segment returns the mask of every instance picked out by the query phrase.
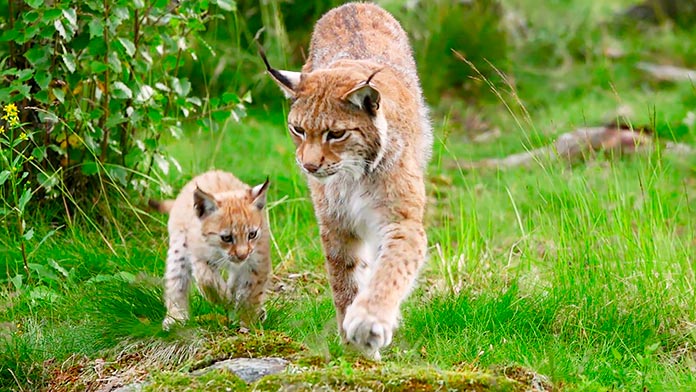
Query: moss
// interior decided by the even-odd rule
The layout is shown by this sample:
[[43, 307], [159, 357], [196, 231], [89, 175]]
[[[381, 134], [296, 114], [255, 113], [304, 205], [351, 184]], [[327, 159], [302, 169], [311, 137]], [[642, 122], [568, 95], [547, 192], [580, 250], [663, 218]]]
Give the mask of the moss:
[[434, 391], [447, 390], [470, 391], [522, 391], [526, 389], [525, 385], [501, 375], [476, 372], [463, 372], [443, 371], [430, 368], [412, 369], [392, 369], [388, 367], [365, 369], [356, 368], [352, 366], [335, 366], [331, 368], [308, 370], [293, 374], [284, 373], [268, 376], [253, 384], [253, 389], [261, 391], [294, 390], [319, 389], [324, 388], [329, 390], [342, 391], [362, 390], [366, 389], [388, 391]]
[[301, 344], [294, 341], [289, 337], [281, 332], [273, 331], [257, 331], [249, 333], [238, 333], [233, 335], [217, 336], [211, 336], [207, 338], [204, 347], [198, 352], [194, 358], [194, 362], [191, 368], [195, 370], [208, 366], [218, 361], [232, 358], [243, 357], [251, 358], [266, 357], [275, 357], [290, 358], [307, 349]]
[[233, 373], [223, 369], [218, 369], [206, 373], [200, 376], [194, 376], [188, 373], [164, 372], [154, 374], [151, 381], [142, 387], [143, 392], [190, 391], [203, 391], [222, 390], [239, 391], [248, 390], [247, 384]]

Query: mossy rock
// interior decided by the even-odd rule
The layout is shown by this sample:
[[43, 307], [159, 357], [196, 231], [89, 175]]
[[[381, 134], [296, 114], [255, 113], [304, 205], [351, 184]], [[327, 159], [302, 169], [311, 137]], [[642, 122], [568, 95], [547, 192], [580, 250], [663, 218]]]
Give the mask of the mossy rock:
[[307, 349], [303, 345], [293, 340], [288, 336], [280, 332], [274, 331], [264, 331], [262, 332], [256, 332], [223, 336], [216, 335], [207, 339], [203, 349], [195, 356], [193, 365], [191, 367], [192, 370], [204, 368], [216, 362], [227, 359], [243, 357], [248, 358], [274, 357], [289, 358]]
[[189, 373], [165, 372], [154, 374], [151, 381], [144, 385], [138, 390], [144, 392], [193, 391], [241, 391], [249, 389], [247, 384], [233, 373], [223, 369], [216, 369], [199, 376], [195, 376]]
[[351, 368], [334, 368], [303, 371], [294, 374], [290, 373], [281, 373], [265, 377], [253, 385], [253, 391], [275, 391], [280, 390], [293, 391], [320, 390], [343, 391], [369, 390], [390, 391], [446, 391], [450, 390], [465, 391], [522, 391], [527, 389], [526, 385], [506, 377], [486, 373], [445, 371], [428, 368], [416, 369], [391, 369], [387, 367], [365, 370], [355, 370]]

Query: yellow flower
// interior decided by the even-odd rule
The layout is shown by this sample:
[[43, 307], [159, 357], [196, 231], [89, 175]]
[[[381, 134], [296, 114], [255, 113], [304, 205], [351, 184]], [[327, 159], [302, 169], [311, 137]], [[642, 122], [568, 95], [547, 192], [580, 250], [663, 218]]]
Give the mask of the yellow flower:
[[26, 133], [25, 132], [21, 132], [19, 136], [19, 139], [22, 140], [27, 140], [28, 138]]
[[5, 105], [4, 109], [5, 115], [2, 116], [2, 119], [6, 121], [9, 125], [9, 126], [13, 127], [19, 124], [18, 111], [18, 107], [13, 103]]
[[0, 126], [0, 135], [5, 133], [5, 130], [4, 126]]

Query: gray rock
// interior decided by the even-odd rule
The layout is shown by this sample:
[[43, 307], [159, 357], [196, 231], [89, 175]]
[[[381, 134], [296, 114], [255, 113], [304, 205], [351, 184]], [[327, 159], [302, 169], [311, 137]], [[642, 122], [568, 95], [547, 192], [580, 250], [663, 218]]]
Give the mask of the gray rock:
[[285, 370], [289, 363], [286, 359], [270, 357], [268, 358], [235, 358], [217, 362], [209, 367], [192, 372], [192, 375], [199, 376], [213, 370], [224, 369], [231, 371], [247, 383], [251, 383], [265, 376], [281, 372]]

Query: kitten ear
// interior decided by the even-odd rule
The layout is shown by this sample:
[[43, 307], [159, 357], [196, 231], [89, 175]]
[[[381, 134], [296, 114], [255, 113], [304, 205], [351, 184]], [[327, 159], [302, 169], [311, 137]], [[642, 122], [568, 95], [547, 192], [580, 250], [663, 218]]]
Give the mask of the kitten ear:
[[218, 208], [217, 202], [213, 196], [203, 191], [202, 191], [197, 185], [193, 195], [194, 199], [194, 207], [196, 212], [196, 216], [200, 219], [203, 219], [211, 214], [217, 210]]
[[250, 197], [254, 205], [260, 210], [264, 208], [266, 204], [266, 193], [270, 183], [268, 176], [263, 184], [261, 184], [254, 187], [250, 190]]
[[281, 89], [286, 98], [294, 98], [296, 94], [296, 89], [300, 81], [301, 73], [299, 72], [286, 71], [282, 70], [277, 70], [271, 67], [265, 54], [265, 53], [259, 44], [259, 53], [266, 67], [267, 72]]
[[351, 103], [361, 109], [366, 111], [370, 116], [375, 116], [380, 105], [381, 94], [380, 93], [371, 82], [372, 78], [382, 69], [378, 69], [368, 77], [368, 79], [359, 83], [353, 88], [343, 95], [342, 99]]

